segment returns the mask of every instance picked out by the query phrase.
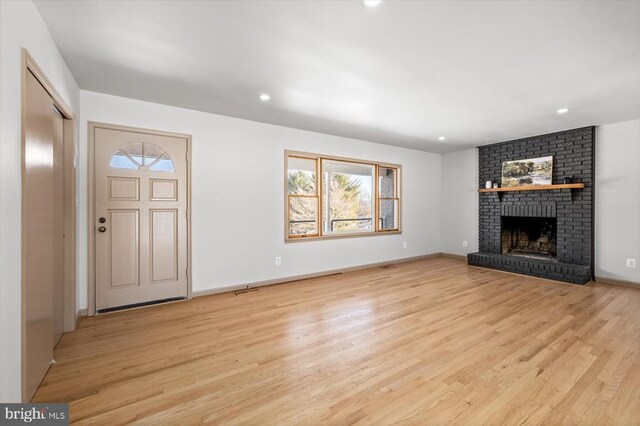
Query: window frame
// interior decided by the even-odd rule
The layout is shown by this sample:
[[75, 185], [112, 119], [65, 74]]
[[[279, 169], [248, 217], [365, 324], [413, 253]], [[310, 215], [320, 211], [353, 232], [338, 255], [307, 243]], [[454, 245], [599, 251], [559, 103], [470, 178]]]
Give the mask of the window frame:
[[[320, 219], [321, 207], [321, 190], [320, 185], [321, 181], [319, 176], [320, 166], [320, 161], [318, 158], [294, 154], [296, 155], [288, 155], [285, 160], [285, 209], [286, 223], [285, 232], [290, 238], [295, 239], [317, 238], [322, 235], [321, 230], [321, 223]], [[290, 228], [291, 198], [316, 198], [316, 226], [317, 232], [313, 234], [291, 235]], [[315, 195], [305, 194], [289, 194], [289, 174], [288, 161], [289, 157], [315, 161], [315, 180], [314, 184], [315, 190]]]
[[[349, 238], [402, 234], [402, 165], [398, 164], [336, 156], [289, 150], [284, 150], [284, 226], [285, 242], [293, 242], [330, 239]], [[364, 231], [324, 234], [322, 217], [324, 196], [323, 192], [324, 184], [323, 179], [322, 160], [346, 162], [374, 166], [374, 172], [372, 188], [374, 193], [374, 210], [373, 215], [375, 219], [371, 231]], [[317, 202], [316, 225], [318, 232], [313, 234], [306, 235], [290, 235], [290, 197], [300, 197], [301, 195], [289, 194], [289, 157], [299, 158], [316, 161], [316, 170], [315, 195], [303, 195], [307, 197], [316, 198]], [[397, 200], [397, 226], [393, 229], [382, 229], [380, 225], [380, 208], [381, 200]], [[380, 197], [380, 168], [389, 168], [395, 170], [395, 198]]]
[[[376, 168], [376, 184], [377, 188], [376, 195], [376, 200], [377, 204], [376, 209], [377, 213], [376, 222], [377, 232], [392, 232], [401, 230], [401, 218], [400, 213], [401, 209], [400, 207], [401, 201], [399, 181], [400, 171], [400, 167], [383, 164], [378, 164]], [[380, 225], [380, 212], [381, 202], [382, 200], [391, 201], [396, 201], [398, 205], [397, 210], [397, 223], [395, 228], [383, 229]], [[395, 197], [379, 197], [380, 181], [380, 168], [389, 169], [393, 169], [395, 172], [394, 187], [394, 193]]]

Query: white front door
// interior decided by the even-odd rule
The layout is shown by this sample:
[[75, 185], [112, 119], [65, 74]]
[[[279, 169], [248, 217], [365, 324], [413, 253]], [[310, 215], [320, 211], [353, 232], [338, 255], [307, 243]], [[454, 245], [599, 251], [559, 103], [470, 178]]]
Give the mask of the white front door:
[[187, 297], [188, 282], [187, 167], [187, 138], [95, 127], [95, 205], [96, 309], [100, 310], [162, 300]]

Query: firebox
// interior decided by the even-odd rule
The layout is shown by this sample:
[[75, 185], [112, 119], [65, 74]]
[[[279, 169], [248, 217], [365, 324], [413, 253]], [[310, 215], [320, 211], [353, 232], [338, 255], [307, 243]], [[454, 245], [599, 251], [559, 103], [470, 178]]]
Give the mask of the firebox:
[[526, 217], [502, 216], [501, 233], [502, 254], [507, 255], [530, 257], [545, 259], [556, 259], [557, 255], [557, 222], [556, 218], [544, 217]]

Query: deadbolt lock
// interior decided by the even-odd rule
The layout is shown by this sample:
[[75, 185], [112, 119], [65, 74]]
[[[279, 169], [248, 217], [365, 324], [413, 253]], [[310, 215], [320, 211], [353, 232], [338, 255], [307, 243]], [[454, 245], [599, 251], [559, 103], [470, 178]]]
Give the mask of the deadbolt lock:
[[102, 217], [99, 218], [99, 223], [104, 223], [106, 222], [106, 218]]

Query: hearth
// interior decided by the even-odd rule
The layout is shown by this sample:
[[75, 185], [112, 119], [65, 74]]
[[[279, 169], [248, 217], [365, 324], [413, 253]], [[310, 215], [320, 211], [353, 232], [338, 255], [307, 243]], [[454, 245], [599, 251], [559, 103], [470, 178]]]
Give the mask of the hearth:
[[556, 218], [527, 217], [520, 217], [502, 216], [501, 231], [502, 254], [507, 255], [537, 258], [544, 259], [557, 259], [557, 222]]

